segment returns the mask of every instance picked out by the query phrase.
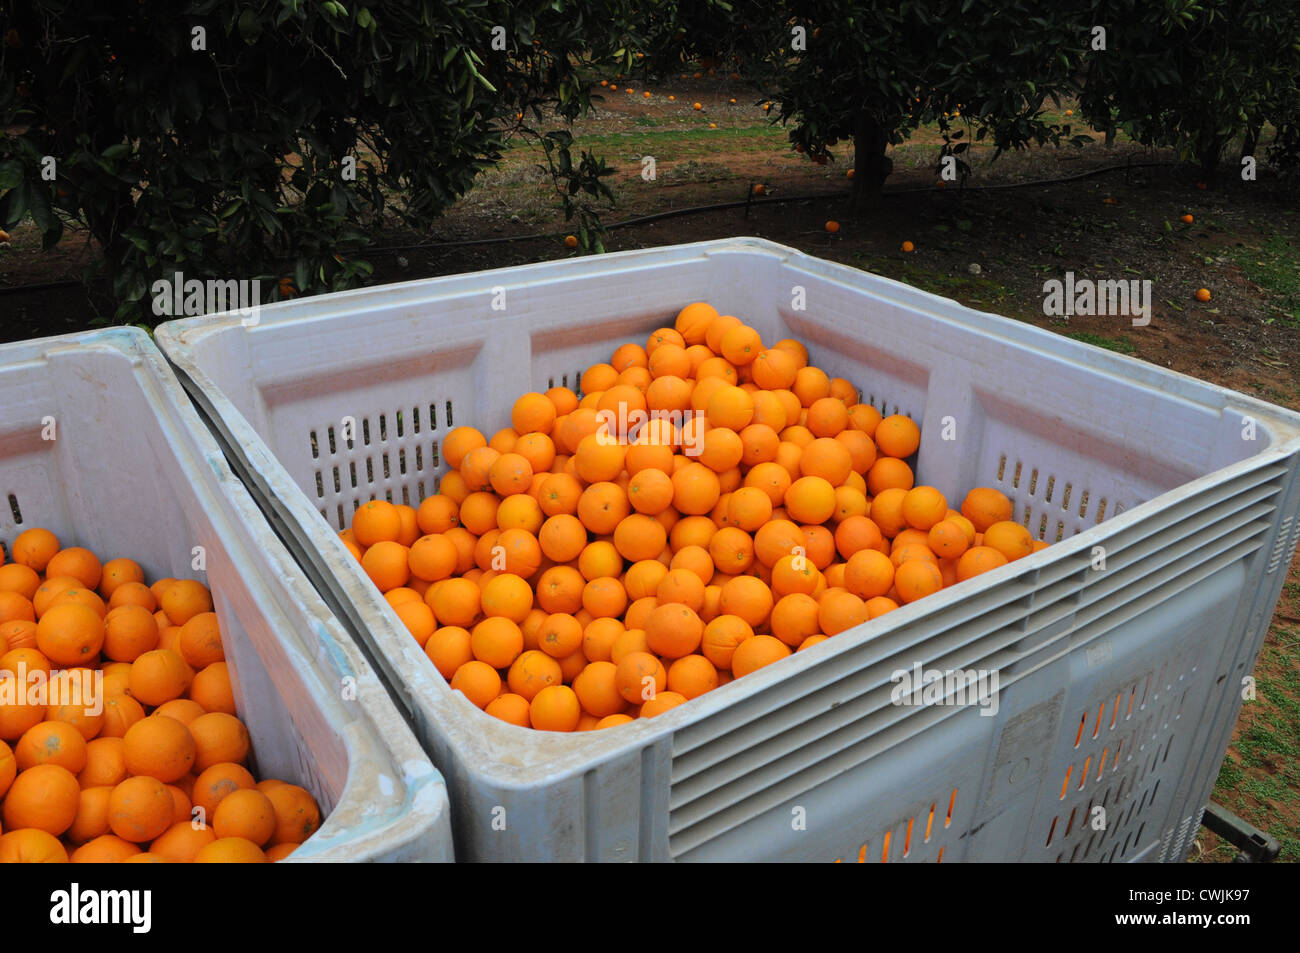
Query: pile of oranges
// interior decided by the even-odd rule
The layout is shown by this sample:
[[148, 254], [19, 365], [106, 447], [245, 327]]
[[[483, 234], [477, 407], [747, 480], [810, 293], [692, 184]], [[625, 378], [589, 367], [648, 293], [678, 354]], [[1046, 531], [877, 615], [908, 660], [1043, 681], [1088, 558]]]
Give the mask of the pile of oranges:
[[450, 469], [418, 509], [377, 499], [360, 506], [341, 538], [441, 674], [476, 706], [513, 725], [559, 731], [602, 729], [653, 716], [882, 614], [1047, 546], [1013, 520], [1011, 500], [993, 488], [974, 488], [956, 511], [934, 487], [916, 486], [908, 461], [920, 446], [920, 428], [905, 415], [884, 416], [858, 399], [858, 387], [810, 365], [807, 350], [795, 339], [767, 344], [739, 319], [698, 301], [640, 343], [627, 343], [581, 375], [579, 395], [565, 386], [523, 395], [513, 405], [511, 427], [488, 437], [469, 426], [455, 427], [439, 446]]
[[219, 625], [208, 587], [197, 581], [166, 578], [147, 585], [140, 565], [123, 557], [104, 563], [85, 547], [63, 547], [53, 532], [35, 527], [14, 538], [8, 563], [0, 546], [0, 862], [268, 862], [286, 857], [320, 826], [320, 811], [310, 792], [273, 778], [258, 783], [245, 765], [250, 755], [250, 735], [236, 711]]

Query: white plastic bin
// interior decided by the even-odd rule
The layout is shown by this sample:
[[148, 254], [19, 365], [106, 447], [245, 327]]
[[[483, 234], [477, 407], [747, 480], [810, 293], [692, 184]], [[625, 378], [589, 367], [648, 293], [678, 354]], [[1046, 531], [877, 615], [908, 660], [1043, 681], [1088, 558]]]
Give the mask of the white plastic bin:
[[[300, 784], [312, 792], [322, 808], [323, 825], [285, 862], [452, 861], [453, 853], [446, 788], [370, 666], [276, 538], [242, 483], [237, 480], [160, 353], [143, 332], [128, 328], [0, 346], [0, 539], [7, 541], [31, 526], [49, 527], [65, 545], [83, 545], [105, 558], [123, 555], [140, 562], [149, 580], [167, 576], [201, 579], [211, 586], [239, 711], [251, 734], [256, 773]], [[196, 557], [207, 572], [194, 572]]]
[[[1241, 680], [1254, 664], [1300, 530], [1300, 416], [1224, 389], [760, 240], [735, 239], [519, 267], [328, 295], [266, 307], [256, 327], [223, 315], [167, 323], [156, 337], [275, 526], [381, 669], [451, 787], [458, 857], [481, 860], [1180, 860], [1191, 843], [1241, 705]], [[438, 440], [456, 423], [491, 431], [505, 425], [517, 394], [577, 382], [582, 369], [671, 320], [684, 303], [703, 299], [755, 326], [767, 341], [792, 336], [807, 342], [814, 363], [857, 384], [882, 413], [905, 411], [923, 425], [917, 477], [955, 499], [976, 484], [1003, 488], [1034, 535], [1060, 544], [879, 618], [659, 716], [613, 730], [572, 735], [530, 732], [489, 718], [448, 687], [336, 537], [357, 505], [375, 496], [417, 505], [438, 483]], [[999, 671], [996, 716], [975, 707], [892, 705], [892, 673], [914, 667]], [[357, 440], [341, 440], [346, 417], [356, 421]], [[1088, 822], [1102, 806], [1105, 828]]]

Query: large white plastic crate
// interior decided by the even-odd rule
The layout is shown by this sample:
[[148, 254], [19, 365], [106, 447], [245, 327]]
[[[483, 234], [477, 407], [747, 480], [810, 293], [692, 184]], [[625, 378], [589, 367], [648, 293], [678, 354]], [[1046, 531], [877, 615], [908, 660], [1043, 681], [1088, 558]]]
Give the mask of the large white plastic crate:
[[[280, 544], [242, 483], [236, 479], [157, 348], [139, 329], [117, 329], [78, 336], [43, 339], [0, 347], [0, 541], [34, 526], [50, 528], [65, 545], [83, 545], [104, 557], [127, 555], [141, 564], [150, 580], [167, 576], [202, 579], [212, 588], [239, 712], [251, 733], [255, 774], [296, 782], [311, 791], [322, 809], [323, 823], [285, 862], [450, 861], [453, 857], [447, 789], [364, 657]], [[198, 556], [207, 572], [193, 571]]]
[[[770, 243], [736, 239], [512, 268], [343, 293], [267, 307], [256, 325], [222, 315], [171, 322], [156, 332], [159, 343], [305, 569], [367, 646], [451, 787], [458, 857], [489, 860], [1179, 860], [1191, 846], [1300, 531], [1300, 417], [1261, 401]], [[881, 413], [906, 412], [923, 425], [917, 477], [955, 499], [976, 484], [1001, 487], [1034, 535], [1060, 544], [874, 620], [659, 716], [612, 730], [570, 735], [526, 731], [485, 716], [445, 683], [335, 536], [357, 505], [375, 496], [415, 505], [438, 485], [438, 441], [456, 424], [501, 428], [518, 393], [577, 382], [582, 369], [671, 320], [682, 305], [701, 298], [755, 326], [768, 341], [793, 335], [808, 344], [814, 363], [856, 383]], [[997, 669], [1001, 678], [996, 717], [971, 707], [893, 705], [891, 675], [918, 663], [928, 669]], [[344, 419], [355, 421], [356, 440], [344, 441]]]

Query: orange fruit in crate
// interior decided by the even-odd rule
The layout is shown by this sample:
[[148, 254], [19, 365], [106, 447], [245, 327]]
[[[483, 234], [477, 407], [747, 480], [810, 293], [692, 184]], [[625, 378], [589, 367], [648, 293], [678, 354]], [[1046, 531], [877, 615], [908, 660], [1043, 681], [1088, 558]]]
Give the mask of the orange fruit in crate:
[[995, 523], [1010, 520], [1012, 516], [1012, 503], [1006, 495], [993, 488], [979, 487], [968, 492], [961, 505], [961, 515], [970, 520], [977, 532], [982, 533]]
[[14, 563], [28, 567], [38, 573], [45, 573], [49, 563], [60, 550], [60, 543], [56, 536], [45, 528], [32, 528], [21, 533], [13, 540], [10, 555]]
[[20, 772], [9, 787], [0, 815], [5, 830], [35, 828], [56, 836], [63, 834], [74, 822], [80, 801], [80, 789], [75, 775], [58, 764], [38, 764]]

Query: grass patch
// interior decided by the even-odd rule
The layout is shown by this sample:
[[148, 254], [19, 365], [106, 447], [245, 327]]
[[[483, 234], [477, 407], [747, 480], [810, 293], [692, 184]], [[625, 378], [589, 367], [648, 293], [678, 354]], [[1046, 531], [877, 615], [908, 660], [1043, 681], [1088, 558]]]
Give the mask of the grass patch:
[[1233, 258], [1246, 277], [1266, 291], [1272, 299], [1271, 304], [1281, 312], [1280, 319], [1287, 326], [1300, 327], [1300, 270], [1295, 266], [1300, 257], [1300, 248], [1293, 239], [1275, 234], [1258, 247], [1234, 250]]
[[1122, 339], [1114, 339], [1088, 332], [1075, 332], [1068, 335], [1072, 339], [1114, 351], [1122, 354], [1131, 355], [1136, 354], [1136, 347], [1131, 343]]

